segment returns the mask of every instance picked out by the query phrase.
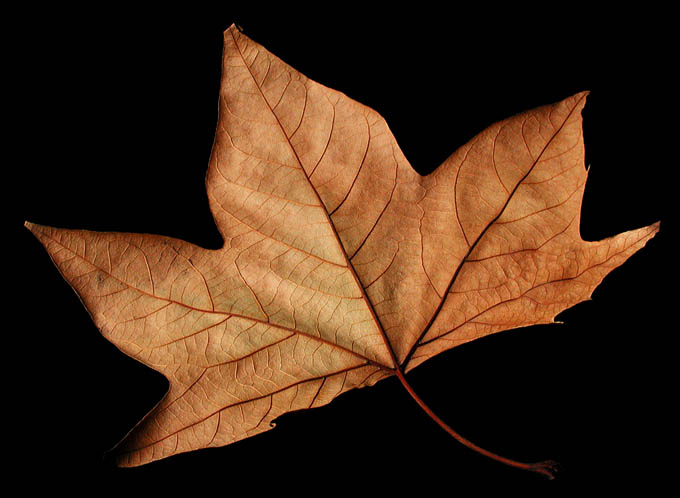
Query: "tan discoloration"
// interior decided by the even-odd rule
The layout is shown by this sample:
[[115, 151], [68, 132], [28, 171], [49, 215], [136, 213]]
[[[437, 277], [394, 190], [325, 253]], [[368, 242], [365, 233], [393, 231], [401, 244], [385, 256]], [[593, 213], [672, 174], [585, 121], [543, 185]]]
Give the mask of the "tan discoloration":
[[381, 115], [342, 94], [308, 79], [232, 27], [226, 30], [218, 130], [205, 182], [211, 209], [225, 244], [217, 251], [162, 236], [68, 230], [26, 224], [44, 245], [66, 280], [75, 288], [103, 335], [125, 352], [168, 376], [170, 393], [119, 445], [121, 465], [136, 465], [197, 448], [225, 445], [270, 429], [275, 418], [288, 411], [321, 406], [348, 389], [371, 385], [383, 378], [414, 367], [443, 350], [504, 329], [550, 321], [562, 310], [589, 297], [604, 276], [645, 244], [658, 231], [658, 224], [597, 242], [583, 242], [578, 229], [582, 193], [586, 180], [580, 122], [585, 93], [517, 116], [489, 127], [451, 156], [433, 174], [422, 177], [411, 168]]

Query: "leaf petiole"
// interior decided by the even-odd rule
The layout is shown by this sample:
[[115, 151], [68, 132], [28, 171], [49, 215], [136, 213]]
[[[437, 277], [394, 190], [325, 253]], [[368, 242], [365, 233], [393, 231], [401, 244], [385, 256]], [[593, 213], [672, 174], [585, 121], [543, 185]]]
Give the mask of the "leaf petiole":
[[550, 460], [532, 463], [521, 462], [504, 457], [489, 451], [480, 447], [463, 437], [455, 431], [432, 411], [416, 393], [405, 377], [402, 369], [399, 366], [396, 370], [396, 374], [403, 386], [420, 407], [441, 427], [449, 434], [463, 445], [489, 458], [513, 467], [530, 471], [541, 474], [552, 480], [559, 469], [559, 465], [557, 462]]

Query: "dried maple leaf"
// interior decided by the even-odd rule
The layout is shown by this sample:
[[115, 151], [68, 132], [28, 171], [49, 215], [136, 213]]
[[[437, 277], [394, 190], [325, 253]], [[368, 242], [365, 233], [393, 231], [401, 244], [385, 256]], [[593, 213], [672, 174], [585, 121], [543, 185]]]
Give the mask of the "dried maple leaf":
[[551, 321], [560, 311], [588, 298], [604, 276], [644, 245], [657, 232], [659, 223], [597, 242], [584, 242], [579, 235], [579, 215], [585, 180], [581, 119], [586, 93], [509, 118], [486, 129], [450, 157], [434, 173], [422, 177], [411, 168], [382, 117], [374, 111], [303, 76], [231, 26], [225, 33], [219, 123], [206, 180], [211, 209], [225, 244], [220, 250], [208, 250], [180, 240], [156, 235], [65, 230], [25, 223], [47, 249], [62, 274], [77, 292], [104, 336], [126, 353], [165, 375], [171, 384], [168, 394], [116, 448], [120, 465], [133, 466], [199, 448], [225, 445], [270, 429], [274, 420], [285, 412], [324, 405], [343, 392], [396, 375], [413, 397], [441, 426], [466, 445], [504, 463], [550, 475], [549, 463], [523, 464], [492, 454], [463, 439], [428, 409], [407, 382], [403, 374], [439, 352], [498, 331]]

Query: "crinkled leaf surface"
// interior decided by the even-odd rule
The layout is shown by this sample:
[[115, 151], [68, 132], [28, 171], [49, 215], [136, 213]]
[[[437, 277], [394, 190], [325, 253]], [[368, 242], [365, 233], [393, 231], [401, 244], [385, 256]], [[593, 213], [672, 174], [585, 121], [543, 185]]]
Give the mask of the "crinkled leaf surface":
[[383, 118], [373, 110], [305, 77], [231, 26], [225, 33], [218, 127], [206, 180], [210, 206], [225, 246], [211, 251], [177, 239], [157, 235], [64, 230], [27, 223], [84, 303], [103, 335], [126, 353], [165, 375], [171, 384], [168, 394], [118, 446], [120, 465], [137, 465], [194, 449], [225, 445], [270, 429], [273, 420], [285, 412], [321, 406], [348, 389], [370, 385], [394, 373], [397, 365], [408, 371], [439, 352], [497, 331], [550, 321], [564, 309], [586, 299], [609, 271], [621, 264], [657, 232], [657, 224], [597, 242], [584, 242], [579, 235], [580, 206], [586, 178], [581, 122], [586, 93], [509, 118], [484, 130], [426, 177], [412, 170]]

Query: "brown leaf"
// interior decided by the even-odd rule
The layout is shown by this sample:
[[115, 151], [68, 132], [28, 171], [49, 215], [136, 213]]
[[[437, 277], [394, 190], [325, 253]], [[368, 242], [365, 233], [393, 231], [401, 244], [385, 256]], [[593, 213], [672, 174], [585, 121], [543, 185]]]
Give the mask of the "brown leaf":
[[231, 26], [225, 34], [218, 128], [206, 179], [210, 207], [225, 243], [220, 250], [208, 250], [180, 240], [156, 235], [69, 230], [26, 224], [44, 245], [62, 274], [77, 292], [104, 336], [127, 354], [164, 374], [170, 381], [169, 393], [118, 446], [120, 465], [133, 466], [199, 448], [225, 445], [270, 429], [274, 420], [285, 412], [324, 405], [343, 392], [408, 371], [439, 352], [495, 332], [538, 323], [549, 323], [564, 309], [586, 299], [606, 275], [644, 245], [658, 231], [658, 223], [597, 242], [584, 242], [579, 235], [580, 206], [586, 179], [581, 121], [586, 92], [510, 118], [489, 127], [453, 154], [434, 173], [422, 177], [410, 167], [383, 118], [373, 110], [306, 78]]

